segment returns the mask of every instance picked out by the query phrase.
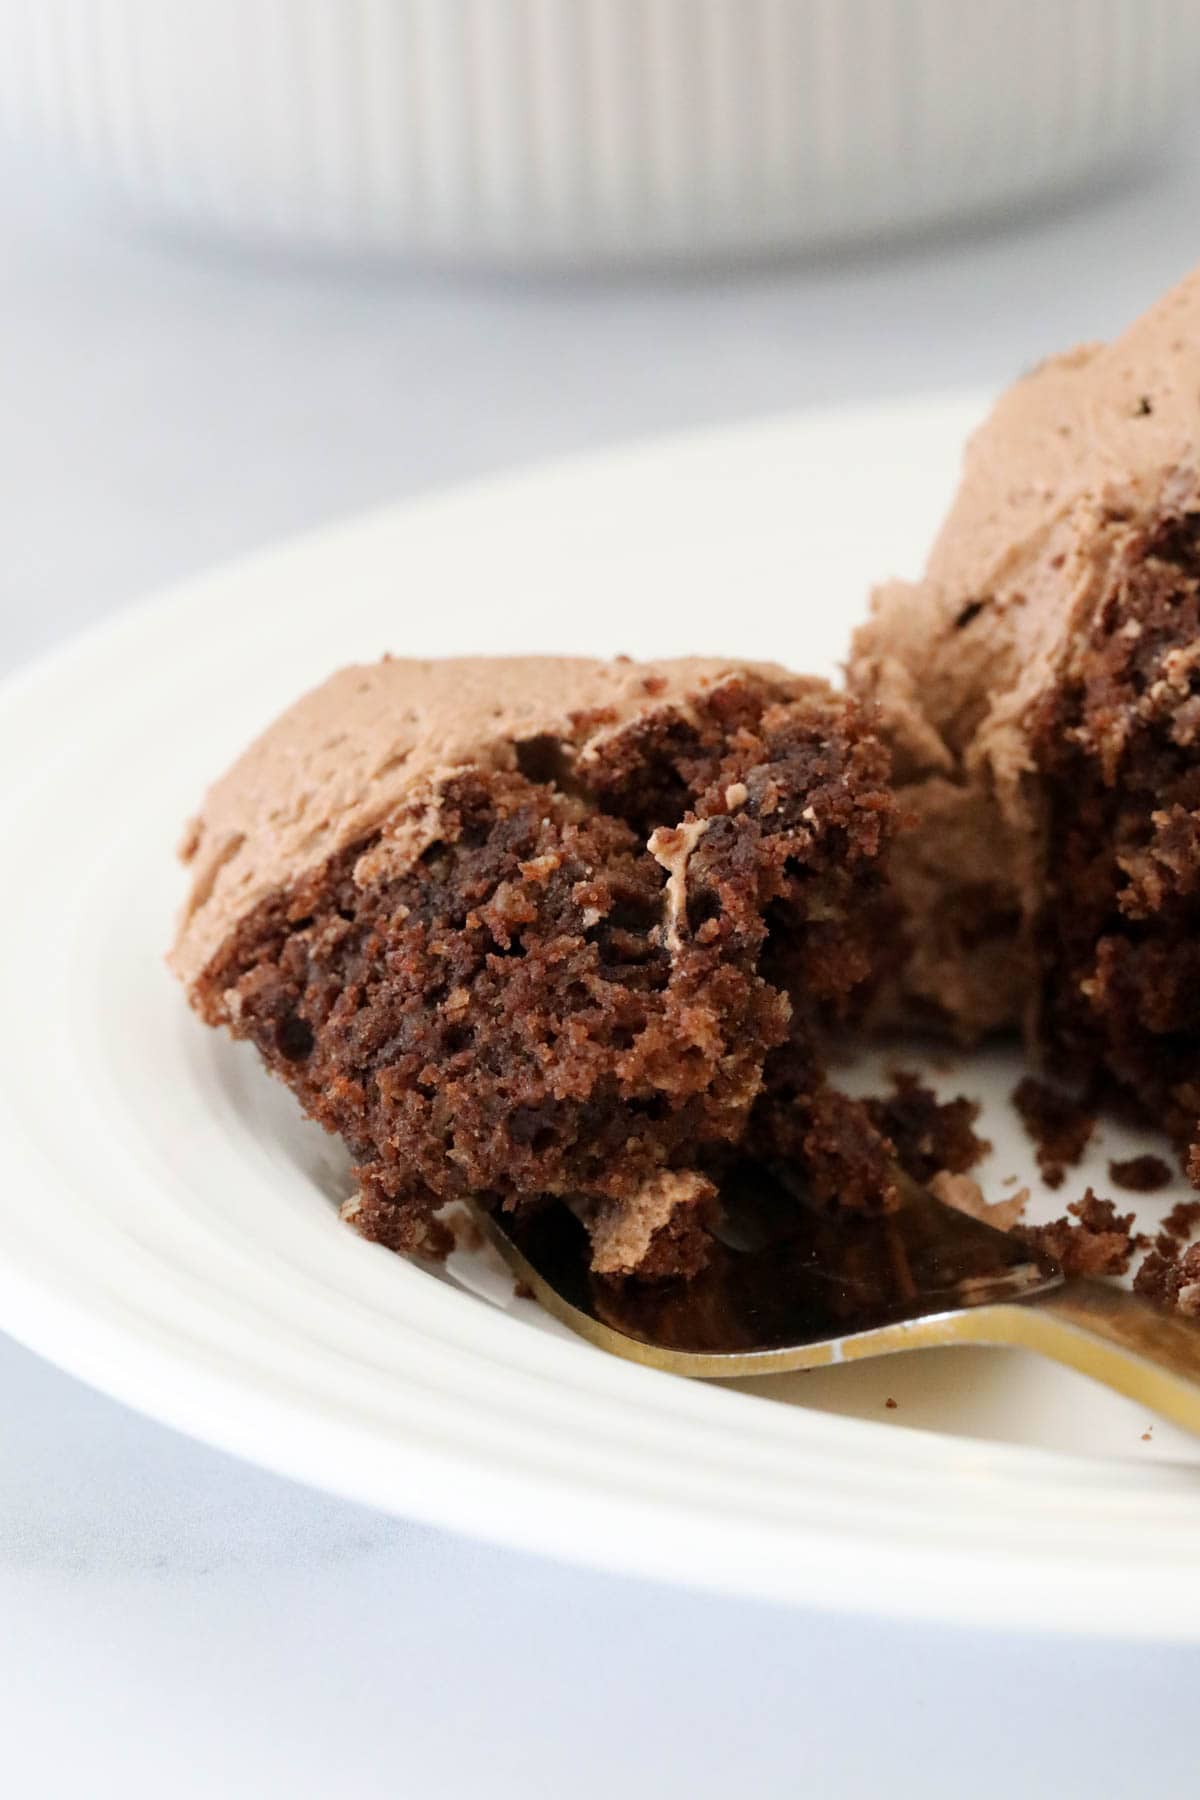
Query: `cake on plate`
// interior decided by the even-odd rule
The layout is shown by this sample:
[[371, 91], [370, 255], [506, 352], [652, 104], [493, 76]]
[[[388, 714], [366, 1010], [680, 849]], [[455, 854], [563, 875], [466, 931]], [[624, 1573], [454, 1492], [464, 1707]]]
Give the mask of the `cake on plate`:
[[[1200, 1186], [1200, 272], [1114, 341], [1054, 357], [1014, 385], [970, 444], [961, 486], [919, 582], [886, 585], [853, 643], [846, 694], [778, 667], [703, 660], [640, 664], [545, 658], [383, 662], [342, 671], [287, 711], [214, 787], [184, 846], [193, 885], [171, 960], [202, 1018], [253, 1042], [268, 1066], [352, 1152], [359, 1191], [348, 1210], [365, 1235], [407, 1252], [438, 1254], [448, 1243], [441, 1208], [464, 1197], [509, 1212], [566, 1201], [590, 1232], [593, 1270], [604, 1276], [687, 1276], [703, 1265], [725, 1175], [748, 1159], [781, 1167], [817, 1202], [886, 1211], [897, 1202], [896, 1168], [964, 1195], [981, 1140], [912, 1081], [887, 1102], [851, 1100], [826, 1075], [828, 1034], [852, 1013], [867, 1027], [934, 1028], [968, 1043], [1008, 1029], [1091, 1099], [1111, 1094], [1172, 1134]], [[1017, 1097], [1051, 1134], [1040, 1160], [1057, 1181], [1091, 1131], [1090, 1114], [1030, 1077]], [[1132, 1221], [1090, 1193], [1056, 1223], [1108, 1262], [1129, 1260]], [[1173, 1305], [1200, 1294], [1200, 1269], [1180, 1260], [1186, 1234], [1161, 1241], [1138, 1282]], [[949, 1159], [928, 1149], [953, 1124], [962, 1141]]]
[[1096, 1089], [1112, 1088], [1172, 1133], [1200, 1181], [1200, 337], [1200, 271], [1179, 285], [1112, 344], [1085, 346], [1046, 362], [1011, 388], [969, 446], [962, 484], [919, 582], [885, 586], [853, 647], [851, 690], [879, 705], [893, 756], [899, 808], [914, 823], [897, 841], [892, 871], [904, 917], [904, 942], [879, 1001], [883, 1016], [930, 1021], [966, 1040], [1019, 1024], [1039, 1058]]
[[590, 1230], [594, 1270], [611, 1276], [689, 1274], [703, 1262], [723, 1168], [740, 1155], [787, 1157], [819, 1198], [871, 1209], [893, 1204], [890, 1146], [863, 1106], [839, 1093], [824, 1075], [821, 1038], [869, 978], [893, 815], [886, 752], [871, 730], [872, 708], [779, 668], [700, 660], [648, 663], [528, 658], [382, 662], [343, 670], [285, 712], [213, 788], [183, 845], [192, 885], [171, 960], [201, 1017], [249, 1041], [310, 1114], [350, 1146], [359, 1192], [347, 1211], [366, 1236], [407, 1252], [439, 1254], [448, 1244], [440, 1209], [466, 1196], [496, 1210], [567, 1201]]

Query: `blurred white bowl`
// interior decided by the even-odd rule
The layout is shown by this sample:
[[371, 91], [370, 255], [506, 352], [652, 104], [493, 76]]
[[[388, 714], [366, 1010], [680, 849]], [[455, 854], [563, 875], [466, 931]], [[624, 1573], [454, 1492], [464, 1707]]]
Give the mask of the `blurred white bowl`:
[[765, 252], [881, 235], [1046, 194], [1151, 148], [1194, 95], [1200, 64], [1200, 7], [1192, 0], [0, 0], [0, 127], [19, 142], [40, 144], [159, 215], [251, 239], [459, 263], [547, 265]]

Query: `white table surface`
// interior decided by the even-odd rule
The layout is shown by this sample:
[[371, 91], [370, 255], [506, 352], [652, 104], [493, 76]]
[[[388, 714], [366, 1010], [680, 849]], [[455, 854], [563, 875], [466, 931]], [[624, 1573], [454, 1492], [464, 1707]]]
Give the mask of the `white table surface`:
[[[970, 1633], [780, 1611], [574, 1571], [424, 1530], [301, 1490], [140, 1419], [0, 1337], [0, 1790], [18, 1800], [217, 1796], [672, 1796], [1085, 1796], [1194, 1794], [1200, 1759], [1194, 1724], [1200, 1652]], [[161, 583], [306, 525], [408, 492], [584, 446], [826, 401], [1002, 381], [1049, 350], [1117, 327], [1200, 257], [1200, 137], [1145, 177], [1016, 225], [834, 264], [689, 278], [568, 283], [468, 282], [245, 261], [145, 236], [13, 165], [0, 168], [0, 672]]]

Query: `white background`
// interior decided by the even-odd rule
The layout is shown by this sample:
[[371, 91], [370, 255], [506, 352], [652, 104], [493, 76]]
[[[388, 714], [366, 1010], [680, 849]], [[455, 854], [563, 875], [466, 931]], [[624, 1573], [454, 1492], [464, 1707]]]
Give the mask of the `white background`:
[[[23, 1800], [210, 1796], [631, 1796], [1081, 1796], [1194, 1794], [1200, 1759], [1194, 1723], [1200, 1652], [1010, 1637], [779, 1611], [577, 1572], [415, 1528], [293, 1487], [132, 1416], [0, 1337], [0, 1791]], [[230, 260], [217, 249], [152, 239], [15, 165], [0, 168], [0, 672], [165, 581], [305, 525], [456, 478], [633, 436], [834, 400], [1002, 382], [1052, 348], [1112, 331], [1200, 258], [1200, 139], [1136, 180], [1016, 225], [824, 265], [691, 277], [521, 284]]]

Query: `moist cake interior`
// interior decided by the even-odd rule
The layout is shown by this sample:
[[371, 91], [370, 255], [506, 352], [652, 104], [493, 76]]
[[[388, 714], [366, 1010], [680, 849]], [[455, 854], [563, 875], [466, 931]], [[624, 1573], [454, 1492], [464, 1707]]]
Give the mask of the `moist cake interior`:
[[360, 1231], [399, 1250], [438, 1254], [447, 1244], [438, 1209], [463, 1195], [509, 1210], [566, 1199], [588, 1226], [599, 1273], [690, 1274], [703, 1262], [723, 1169], [733, 1155], [788, 1156], [817, 1197], [870, 1208], [893, 1203], [887, 1141], [861, 1106], [825, 1082], [820, 1039], [869, 974], [891, 815], [886, 754], [868, 729], [869, 714], [820, 686], [737, 675], [678, 705], [662, 703], [579, 747], [564, 735], [541, 731], [517, 743], [514, 767], [461, 767], [439, 785], [437, 833], [415, 861], [391, 856], [388, 818], [250, 907], [191, 987], [204, 1018], [250, 1040], [311, 1114], [351, 1146], [360, 1193], [351, 1210]]
[[1192, 1151], [1191, 1173], [1200, 1177], [1200, 1153], [1194, 1145], [1200, 1100], [1200, 766], [1196, 751], [1200, 711], [1200, 512], [1180, 507], [1129, 534], [1058, 684], [1045, 697], [1033, 722], [1032, 745], [1045, 787], [1046, 890], [1037, 927], [1037, 946], [1044, 982], [1040, 1008], [1042, 1037], [1061, 1065], [1090, 1080], [1112, 1078]]

